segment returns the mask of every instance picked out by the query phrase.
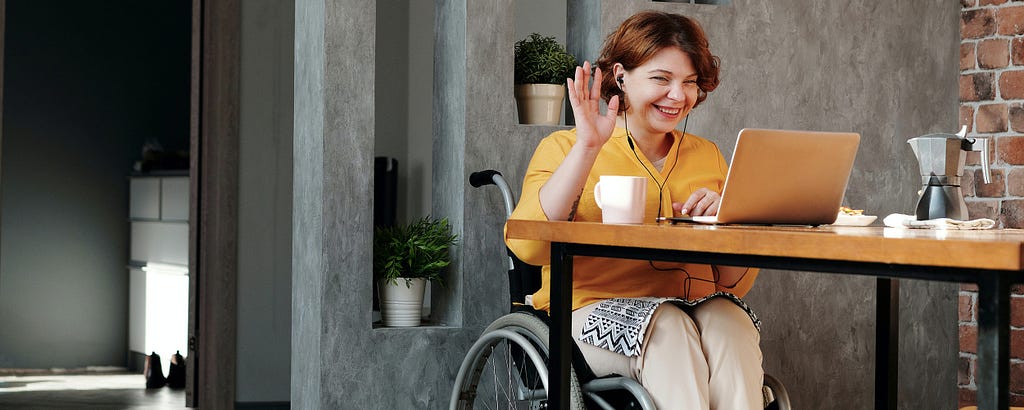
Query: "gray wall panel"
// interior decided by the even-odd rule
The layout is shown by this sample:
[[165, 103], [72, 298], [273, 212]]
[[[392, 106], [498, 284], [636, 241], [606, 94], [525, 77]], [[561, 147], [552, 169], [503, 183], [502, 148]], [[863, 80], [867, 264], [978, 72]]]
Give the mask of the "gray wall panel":
[[290, 394], [289, 370], [290, 364], [291, 302], [292, 168], [294, 16], [294, 0], [249, 0], [241, 3], [242, 29], [240, 84], [238, 274], [237, 402], [287, 402]]
[[[463, 1], [440, 1], [435, 1], [434, 86], [433, 112], [432, 183], [432, 214], [437, 217], [446, 216], [452, 221], [454, 231], [459, 235], [462, 247], [469, 246], [465, 236], [461, 199], [465, 184], [462, 176], [464, 157], [461, 153], [465, 142], [467, 107], [466, 88], [470, 82], [465, 74], [467, 70], [467, 4]], [[462, 313], [469, 302], [462, 297], [466, 291], [466, 282], [463, 277], [465, 271], [461, 254], [455, 253], [449, 274], [447, 290], [432, 293], [436, 296], [432, 305], [436, 317], [442, 323], [459, 326], [463, 323]]]
[[347, 403], [357, 402], [369, 403], [359, 394], [368, 390], [346, 391], [348, 386], [357, 387], [355, 380], [382, 380], [374, 377], [374, 371], [383, 367], [366, 360], [368, 349], [391, 350], [387, 344], [374, 342], [365, 330], [369, 327], [371, 302], [372, 178], [374, 115], [374, 73], [369, 62], [374, 61], [374, 26], [375, 4], [363, 1], [326, 2], [324, 13], [324, 34], [323, 123], [323, 229], [322, 233], [324, 258], [321, 287], [323, 302], [322, 306], [320, 374], [324, 379], [341, 383], [322, 386], [320, 404], [326, 408], [341, 408]]
[[293, 196], [292, 277], [291, 385], [290, 394], [292, 407], [300, 409], [322, 408], [320, 397], [324, 380], [321, 373], [321, 351], [323, 298], [321, 290], [324, 273], [323, 209], [324, 159], [324, 95], [323, 91], [325, 50], [324, 45], [324, 2], [319, 0], [295, 0], [295, 39], [293, 151]]

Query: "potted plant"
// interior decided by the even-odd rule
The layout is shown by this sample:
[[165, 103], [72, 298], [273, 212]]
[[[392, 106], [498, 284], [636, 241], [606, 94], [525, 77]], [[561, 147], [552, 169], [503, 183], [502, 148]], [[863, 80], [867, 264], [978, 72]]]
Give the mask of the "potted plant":
[[450, 264], [449, 248], [457, 243], [457, 238], [452, 232], [447, 218], [435, 219], [425, 217], [411, 224], [402, 226], [379, 227], [375, 229], [373, 244], [373, 272], [378, 281], [378, 286], [382, 319], [385, 326], [406, 327], [419, 325], [425, 286], [428, 280], [444, 285], [443, 275]]
[[514, 72], [515, 91], [520, 123], [558, 125], [564, 101], [566, 79], [571, 77], [577, 64], [577, 59], [552, 37], [545, 37], [535, 32], [526, 38], [515, 43]]

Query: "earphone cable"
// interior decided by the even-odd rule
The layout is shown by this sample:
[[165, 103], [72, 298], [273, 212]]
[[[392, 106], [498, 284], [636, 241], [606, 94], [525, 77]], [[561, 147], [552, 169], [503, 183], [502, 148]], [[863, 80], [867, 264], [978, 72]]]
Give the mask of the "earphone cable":
[[656, 221], [660, 221], [662, 217], [663, 195], [664, 186], [667, 185], [668, 179], [679, 160], [678, 155], [681, 148], [682, 140], [685, 136], [688, 123], [688, 113], [684, 120], [684, 128], [680, 140], [676, 144], [676, 157], [669, 170], [665, 175], [664, 182], [659, 183], [657, 178], [653, 174], [651, 170], [643, 163], [636, 152], [631, 133], [628, 128], [628, 116], [623, 112], [623, 120], [628, 144], [632, 151], [638, 162], [644, 169], [655, 183], [658, 188], [659, 192], [658, 213]]

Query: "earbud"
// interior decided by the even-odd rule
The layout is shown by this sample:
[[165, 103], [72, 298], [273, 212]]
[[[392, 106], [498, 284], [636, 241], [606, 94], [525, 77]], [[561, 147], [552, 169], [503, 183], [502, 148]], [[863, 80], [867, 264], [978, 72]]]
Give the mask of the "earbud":
[[622, 76], [618, 76], [620, 77], [617, 77], [617, 81], [621, 87], [622, 84], [623, 86], [624, 81]]

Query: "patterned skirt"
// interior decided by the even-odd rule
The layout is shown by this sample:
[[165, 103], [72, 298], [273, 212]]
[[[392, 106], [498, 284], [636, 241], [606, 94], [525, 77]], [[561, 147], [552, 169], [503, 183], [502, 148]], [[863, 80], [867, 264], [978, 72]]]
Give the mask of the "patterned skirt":
[[683, 310], [688, 311], [706, 301], [720, 297], [730, 300], [746, 312], [757, 330], [761, 331], [761, 323], [750, 307], [738, 297], [733, 294], [719, 291], [693, 301], [679, 298], [615, 298], [599, 302], [598, 307], [589, 314], [579, 340], [586, 343], [628, 356], [638, 356], [644, 341], [647, 326], [657, 307], [663, 303], [673, 303]]

